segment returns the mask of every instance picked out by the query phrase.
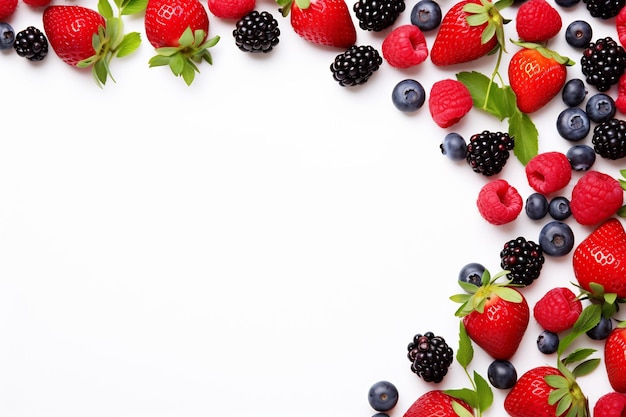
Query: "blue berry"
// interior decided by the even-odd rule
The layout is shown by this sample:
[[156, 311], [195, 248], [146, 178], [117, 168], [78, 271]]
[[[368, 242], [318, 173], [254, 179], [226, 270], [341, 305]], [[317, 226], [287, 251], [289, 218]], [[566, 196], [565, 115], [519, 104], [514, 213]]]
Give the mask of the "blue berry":
[[405, 79], [396, 84], [392, 92], [392, 101], [397, 109], [403, 112], [413, 112], [421, 108], [425, 102], [426, 94], [422, 84], [415, 80], [411, 79]]
[[598, 324], [588, 331], [586, 332], [587, 336], [594, 340], [603, 340], [607, 338], [611, 332], [613, 327], [612, 322], [610, 318], [601, 317], [601, 318]]
[[590, 120], [585, 111], [577, 107], [569, 107], [560, 112], [557, 118], [556, 127], [560, 136], [569, 141], [579, 141], [585, 138], [589, 134], [591, 126], [590, 125]]
[[596, 154], [593, 148], [588, 145], [580, 144], [572, 146], [567, 152], [566, 155], [570, 163], [570, 164], [575, 171], [586, 171], [590, 169], [595, 162], [596, 158]]
[[443, 155], [447, 155], [450, 159], [458, 161], [465, 160], [467, 153], [467, 145], [465, 140], [462, 136], [457, 133], [451, 132], [446, 135], [440, 145], [440, 149]]
[[369, 391], [368, 398], [369, 403], [372, 408], [377, 411], [389, 411], [397, 404], [399, 396], [397, 388], [391, 382], [385, 381], [378, 381], [371, 386]]
[[538, 336], [537, 341], [537, 347], [540, 352], [546, 354], [550, 354], [556, 352], [558, 348], [559, 342], [559, 337], [556, 333], [545, 330]]
[[548, 211], [551, 217], [556, 220], [564, 220], [568, 218], [571, 214], [570, 201], [566, 197], [562, 196], [558, 196], [550, 200]]
[[495, 360], [489, 365], [487, 373], [489, 381], [493, 387], [500, 389], [510, 389], [517, 383], [517, 373], [515, 368], [511, 362], [507, 360]]
[[14, 43], [15, 37], [15, 32], [10, 24], [4, 22], [0, 22], [0, 50], [8, 49], [12, 47]]
[[575, 107], [582, 103], [587, 95], [588, 91], [585, 84], [583, 80], [579, 78], [574, 78], [566, 82], [562, 90], [562, 99], [565, 104], [569, 107]]
[[459, 281], [466, 282], [478, 286], [482, 286], [482, 276], [486, 269], [482, 264], [473, 262], [467, 264], [460, 270], [458, 278]]
[[389, 417], [389, 415], [385, 413], [384, 413], [380, 412], [382, 413], [377, 413], [372, 416], [373, 417]]
[[419, 0], [412, 9], [410, 16], [411, 23], [416, 26], [422, 31], [427, 32], [436, 29], [440, 24], [442, 20], [442, 12], [438, 3], [433, 0]]
[[525, 211], [528, 217], [533, 220], [538, 220], [544, 218], [547, 214], [549, 210], [549, 204], [547, 198], [543, 194], [539, 193], [532, 193], [527, 197], [525, 204]]
[[575, 48], [585, 48], [591, 42], [593, 35], [593, 31], [591, 26], [588, 22], [581, 20], [577, 20], [570, 23], [567, 27], [565, 33], [565, 38], [567, 43], [571, 46]]
[[540, 232], [538, 241], [541, 248], [546, 255], [558, 257], [563, 256], [571, 252], [574, 245], [574, 235], [572, 230], [569, 225], [560, 221], [554, 220], [544, 225]]
[[581, 1], [579, 0], [555, 0], [555, 3], [560, 6], [566, 8], [570, 8], [576, 5]]
[[589, 98], [586, 104], [586, 112], [590, 120], [597, 123], [601, 123], [612, 119], [616, 113], [616, 108], [615, 101], [611, 97], [604, 93], [596, 93]]

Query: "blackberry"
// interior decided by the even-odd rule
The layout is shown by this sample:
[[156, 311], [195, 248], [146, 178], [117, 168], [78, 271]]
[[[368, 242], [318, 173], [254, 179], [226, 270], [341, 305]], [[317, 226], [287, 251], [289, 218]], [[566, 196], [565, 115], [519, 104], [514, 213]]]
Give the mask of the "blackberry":
[[617, 84], [626, 67], [626, 53], [623, 47], [610, 37], [605, 37], [590, 43], [583, 51], [581, 59], [581, 69], [582, 73], [586, 78], [587, 83], [596, 87], [598, 91], [603, 92], [609, 90], [611, 86]]
[[408, 358], [412, 363], [411, 370], [425, 381], [438, 383], [442, 381], [454, 359], [453, 350], [449, 347], [444, 338], [440, 336], [436, 336], [431, 332], [425, 332], [427, 333], [415, 335], [412, 342], [408, 346]]
[[582, 0], [586, 5], [586, 7], [592, 17], [595, 17], [603, 19], [609, 19], [615, 17], [626, 4], [626, 0]]
[[16, 34], [13, 46], [19, 56], [24, 57], [31, 61], [41, 61], [47, 56], [48, 50], [48, 41], [44, 34], [38, 29], [32, 26], [30, 26]]
[[382, 58], [377, 50], [370, 45], [360, 46], [353, 45], [344, 52], [336, 56], [334, 61], [330, 66], [333, 77], [341, 86], [353, 86], [362, 84], [368, 81], [375, 71], [377, 71], [382, 63]]
[[611, 160], [616, 160], [626, 156], [626, 121], [616, 118], [597, 124], [593, 131], [592, 142], [594, 150], [597, 154], [604, 158]]
[[508, 133], [483, 131], [482, 133], [475, 134], [471, 137], [467, 146], [467, 153], [466, 160], [472, 168], [474, 172], [480, 173], [486, 176], [491, 176], [497, 174], [501, 171], [509, 157], [509, 151], [514, 149], [514, 140]]
[[519, 237], [507, 242], [504, 246], [500, 253], [501, 261], [501, 267], [506, 270], [511, 271], [508, 275], [512, 283], [523, 286], [527, 286], [533, 283], [539, 276], [545, 260], [542, 249], [538, 244], [523, 237]]
[[354, 4], [353, 9], [358, 20], [360, 28], [364, 30], [379, 32], [391, 26], [405, 9], [406, 7], [404, 0], [359, 0]]
[[261, 12], [254, 10], [247, 14], [236, 23], [236, 27], [233, 31], [236, 45], [239, 49], [245, 52], [258, 53], [266, 53], [271, 51], [279, 42], [280, 30], [278, 26], [278, 21], [274, 18], [272, 14], [266, 11]]

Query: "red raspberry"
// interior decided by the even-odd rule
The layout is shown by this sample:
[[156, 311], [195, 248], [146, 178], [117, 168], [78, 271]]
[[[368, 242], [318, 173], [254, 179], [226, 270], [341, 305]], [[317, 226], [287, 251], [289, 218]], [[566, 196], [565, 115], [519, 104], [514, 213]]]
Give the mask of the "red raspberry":
[[626, 8], [622, 8], [616, 17], [615, 24], [616, 30], [618, 37], [619, 42], [623, 47], [626, 46]]
[[14, 13], [16, 9], [18, 4], [18, 0], [0, 0], [0, 21], [3, 21], [9, 17]]
[[543, 329], [554, 333], [558, 333], [572, 328], [582, 311], [582, 304], [574, 292], [565, 287], [557, 287], [548, 291], [535, 305], [533, 309], [533, 313], [536, 320]]
[[52, 0], [23, 0], [24, 3], [32, 7], [42, 7], [46, 6], [50, 4]]
[[498, 179], [490, 182], [483, 186], [479, 193], [477, 201], [478, 209], [483, 218], [493, 225], [500, 225], [508, 223], [516, 219], [522, 210], [523, 202], [521, 196], [516, 188], [512, 187], [505, 179]]
[[382, 44], [382, 52], [383, 56], [390, 66], [397, 68], [408, 68], [419, 64], [426, 60], [428, 56], [428, 50], [425, 37], [421, 30], [417, 26], [410, 24], [406, 24], [396, 28], [387, 35]]
[[594, 171], [589, 171], [578, 180], [573, 189], [570, 201], [570, 206], [573, 216], [578, 223], [582, 225], [595, 225], [607, 219], [612, 216], [622, 207], [624, 198], [624, 192], [619, 181], [605, 173]]
[[256, 0], [208, 0], [208, 7], [210, 12], [218, 18], [231, 19], [240, 19], [255, 8], [256, 4]]
[[521, 5], [518, 10], [516, 17], [516, 28], [518, 35], [523, 41], [530, 42], [544, 42], [552, 38], [558, 34], [562, 26], [562, 20], [558, 11], [545, 0], [530, 0]]
[[450, 127], [458, 122], [471, 110], [473, 103], [470, 92], [466, 86], [459, 81], [452, 79], [446, 79], [437, 81], [432, 85], [428, 104], [431, 115], [436, 124], [443, 128]]
[[[616, 109], [622, 113], [622, 114], [626, 114], [626, 73], [620, 77], [618, 84], [618, 95], [615, 101]], [[624, 37], [626, 43], [626, 24], [625, 22], [624, 31]], [[626, 10], [625, 8], [621, 10]]]
[[626, 395], [618, 392], [609, 392], [609, 393], [602, 395], [597, 401], [593, 409], [593, 417], [626, 417]]
[[567, 186], [571, 179], [572, 173], [572, 168], [566, 155], [562, 153], [554, 151], [550, 152], [541, 153], [533, 157], [526, 165], [525, 170], [529, 185], [536, 191], [542, 194], [549, 194], [560, 190]]

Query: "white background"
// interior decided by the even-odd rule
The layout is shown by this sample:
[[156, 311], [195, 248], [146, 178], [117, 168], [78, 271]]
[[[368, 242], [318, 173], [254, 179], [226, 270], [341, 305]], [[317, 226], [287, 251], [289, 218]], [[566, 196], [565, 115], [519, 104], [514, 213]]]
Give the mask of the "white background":
[[[68, 67], [53, 52], [41, 63], [32, 63], [7, 50], [0, 53], [0, 90], [4, 131], [0, 136], [0, 416], [119, 416], [326, 416], [360, 417], [374, 414], [367, 401], [368, 388], [378, 380], [390, 380], [400, 389], [400, 401], [390, 416], [400, 417], [415, 399], [429, 389], [469, 387], [469, 382], [456, 362], [442, 385], [427, 384], [412, 373], [405, 351], [414, 334], [430, 331], [443, 335], [456, 350], [458, 325], [449, 296], [458, 292], [457, 273], [466, 262], [480, 262], [494, 272], [499, 270], [499, 251], [505, 242], [518, 236], [537, 241], [543, 221], [532, 222], [522, 214], [516, 222], [498, 228], [482, 220], [474, 204], [479, 188], [490, 180], [441, 155], [439, 145], [445, 133], [456, 131], [467, 137], [484, 130], [506, 130], [506, 123], [473, 109], [460, 124], [442, 130], [433, 123], [426, 106], [411, 116], [397, 111], [390, 100], [393, 85], [405, 78], [417, 78], [428, 91], [433, 82], [471, 68], [490, 74], [495, 58], [443, 69], [426, 62], [410, 70], [396, 70], [385, 63], [365, 86], [341, 89], [328, 69], [339, 50], [311, 45], [298, 37], [270, 0], [258, 0], [257, 9], [270, 11], [278, 18], [282, 32], [279, 45], [267, 56], [248, 55], [236, 49], [231, 33], [235, 23], [211, 17], [210, 35], [223, 38], [212, 50], [214, 66], [204, 63], [190, 88], [164, 68], [147, 68], [153, 52], [144, 36], [142, 17], [126, 17], [127, 30], [141, 31], [144, 41], [137, 54], [112, 62], [115, 80], [100, 90], [87, 72]], [[615, 32], [613, 23], [590, 18], [582, 3], [570, 10], [562, 9], [563, 29], [551, 46], [576, 61], [567, 78], [580, 77], [579, 53], [564, 42], [565, 26], [578, 17], [593, 22], [594, 38]], [[571, 256], [547, 259], [539, 282], [524, 290], [531, 306], [547, 289], [572, 282]], [[566, 150], [572, 145], [557, 135], [554, 122], [564, 106], [558, 97], [532, 118], [540, 130], [540, 151]], [[519, 374], [536, 365], [555, 363], [555, 357], [538, 354], [534, 344], [540, 328], [532, 319], [528, 333], [513, 361]], [[521, 164], [513, 155], [499, 178], [506, 178], [525, 198], [531, 193]], [[609, 388], [603, 367], [580, 381], [592, 404]], [[41, 12], [21, 3], [10, 22], [18, 31], [32, 24], [42, 29]], [[385, 34], [358, 30], [358, 43], [380, 47]], [[616, 177], [624, 162], [598, 161], [595, 167]], [[489, 359], [478, 348], [472, 367], [485, 376]], [[504, 393], [496, 390], [495, 405], [484, 415], [501, 416]], [[578, 242], [590, 232], [569, 220]], [[517, 48], [510, 43], [501, 72], [506, 79], [506, 60]], [[413, 2], [395, 24], [408, 23]], [[514, 22], [507, 26], [507, 38], [515, 38]], [[71, 3], [95, 7], [95, 2], [76, 0]], [[580, 173], [575, 173], [571, 184], [562, 194], [567, 196]], [[503, 12], [514, 19], [515, 7]], [[444, 12], [453, 3], [442, 1]]]

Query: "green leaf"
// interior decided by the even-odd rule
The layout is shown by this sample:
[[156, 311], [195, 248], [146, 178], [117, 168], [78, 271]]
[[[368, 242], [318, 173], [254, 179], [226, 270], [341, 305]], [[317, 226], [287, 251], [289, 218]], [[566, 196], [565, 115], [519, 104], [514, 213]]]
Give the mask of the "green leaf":
[[464, 291], [470, 294], [471, 294], [475, 293], [478, 289], [479, 288], [477, 285], [467, 282], [459, 280], [458, 279], [458, 283]]
[[571, 353], [565, 358], [563, 360], [564, 364], [569, 364], [581, 361], [587, 359], [591, 355], [597, 351], [595, 349], [587, 348], [581, 348], [576, 350]]
[[310, 4], [310, 0], [295, 0], [296, 5], [301, 9], [304, 10], [309, 8]]
[[164, 66], [168, 66], [169, 64], [170, 58], [169, 56], [159, 55], [154, 55], [149, 61], [149, 67]]
[[478, 401], [476, 392], [472, 390], [465, 388], [460, 389], [450, 389], [443, 391], [451, 396], [455, 398], [463, 401], [473, 408], [478, 408]]
[[489, 22], [489, 23], [484, 29], [481, 35], [481, 43], [484, 44], [488, 43], [496, 34], [497, 29], [497, 25], [493, 22]]
[[456, 401], [452, 401], [452, 407], [456, 414], [460, 417], [474, 417], [473, 413], [469, 412], [466, 408]]
[[456, 294], [452, 296], [450, 296], [450, 300], [457, 303], [464, 303], [468, 301], [471, 297], [471, 294]]
[[601, 316], [601, 306], [596, 304], [592, 304], [583, 309], [583, 310], [578, 318], [575, 323], [572, 330], [579, 333], [584, 333], [594, 327], [599, 323]]
[[459, 326], [459, 347], [457, 351], [456, 358], [460, 365], [465, 369], [466, 369], [473, 359], [474, 352], [471, 340], [468, 335], [465, 327], [462, 321], [460, 321]]
[[604, 301], [609, 304], [612, 304], [616, 302], [617, 298], [617, 294], [615, 293], [605, 293], [604, 296]]
[[99, 13], [106, 19], [110, 19], [114, 17], [113, 10], [108, 0], [98, 0], [98, 3], [97, 8]]
[[484, 411], [488, 409], [492, 405], [493, 401], [493, 392], [488, 382], [479, 374], [475, 370], [474, 375], [474, 381], [476, 385], [476, 391], [478, 399], [478, 408], [480, 411]]
[[495, 116], [500, 120], [507, 118], [512, 114], [509, 97], [497, 84], [492, 83], [490, 88], [490, 79], [479, 72], [474, 71], [470, 72], [461, 72], [456, 75], [457, 80], [464, 84], [470, 92], [475, 107], [483, 110]]
[[574, 368], [573, 373], [575, 377], [585, 376], [593, 372], [597, 368], [600, 363], [600, 358], [595, 358], [583, 362]]
[[570, 407], [572, 404], [572, 396], [570, 395], [565, 395], [558, 403], [556, 410], [556, 415], [559, 416], [566, 412]]
[[621, 217], [626, 218], [626, 205], [624, 206], [623, 206], [617, 211], [617, 215]]
[[464, 5], [462, 10], [466, 13], [471, 14], [482, 14], [487, 15], [485, 7], [479, 4], [475, 3], [469, 3], [465, 5]]
[[528, 115], [517, 110], [508, 120], [509, 126], [508, 132], [510, 136], [514, 138], [515, 145], [514, 150], [514, 154], [523, 165], [526, 165], [532, 158], [538, 154], [538, 132], [536, 127]]
[[119, 44], [116, 55], [118, 57], [122, 57], [127, 56], [131, 54], [137, 50], [141, 43], [141, 35], [137, 32], [132, 32], [125, 35], [121, 43]]
[[523, 301], [523, 297], [520, 292], [512, 288], [506, 287], [493, 287], [493, 291], [497, 296], [506, 301], [514, 303], [520, 303]]
[[[484, 13], [477, 13], [475, 14], [471, 14], [467, 16], [466, 20], [469, 26], [480, 26], [488, 22], [488, 16]], [[481, 7], [475, 4], [468, 4], [467, 6], [473, 5], [479, 7]]]
[[191, 28], [191, 27], [188, 26], [178, 40], [181, 47], [187, 47], [191, 46], [194, 42], [194, 34]]
[[121, 7], [120, 7], [122, 15], [130, 15], [143, 13], [145, 11], [148, 1], [149, 0], [124, 0]]
[[560, 375], [547, 375], [543, 378], [549, 386], [553, 388], [564, 388], [569, 389], [569, 382], [567, 379]]
[[548, 397], [548, 404], [553, 405], [560, 401], [563, 397], [569, 394], [569, 388], [565, 387], [567, 388], [561, 388], [555, 389], [551, 391]]

